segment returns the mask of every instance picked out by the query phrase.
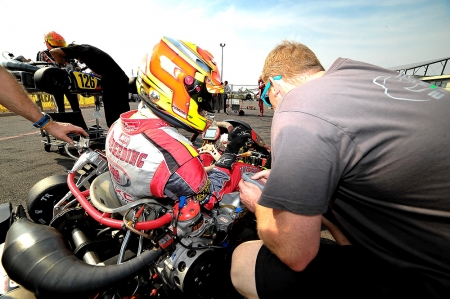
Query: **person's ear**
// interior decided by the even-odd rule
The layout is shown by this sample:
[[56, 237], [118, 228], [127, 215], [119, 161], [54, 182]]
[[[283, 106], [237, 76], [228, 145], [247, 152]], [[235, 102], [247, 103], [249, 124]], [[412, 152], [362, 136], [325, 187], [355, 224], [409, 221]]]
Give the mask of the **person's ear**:
[[275, 97], [280, 93], [281, 85], [280, 87], [281, 80], [273, 80], [270, 76], [269, 78], [270, 82], [273, 96]]

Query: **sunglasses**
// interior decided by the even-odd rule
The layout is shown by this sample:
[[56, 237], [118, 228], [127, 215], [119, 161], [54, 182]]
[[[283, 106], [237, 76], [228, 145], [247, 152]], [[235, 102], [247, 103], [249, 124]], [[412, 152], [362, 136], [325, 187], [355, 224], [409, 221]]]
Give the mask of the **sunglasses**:
[[[268, 95], [266, 100], [266, 95], [271, 85], [270, 79], [266, 86], [262, 93], [261, 98], [265, 104], [266, 105], [269, 107], [273, 106], [271, 104]], [[281, 75], [277, 75], [272, 78], [274, 80], [279, 80], [283, 77]]]

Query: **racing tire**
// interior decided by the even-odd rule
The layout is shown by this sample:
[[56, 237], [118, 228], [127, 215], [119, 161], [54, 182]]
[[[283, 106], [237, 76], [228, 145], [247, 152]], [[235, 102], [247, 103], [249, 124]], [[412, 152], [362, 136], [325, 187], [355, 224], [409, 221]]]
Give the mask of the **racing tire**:
[[48, 225], [53, 217], [53, 209], [55, 204], [70, 191], [67, 182], [67, 175], [54, 175], [43, 179], [35, 184], [29, 191], [26, 202], [29, 216], [34, 222]]
[[52, 67], [45, 67], [47, 68], [42, 68], [36, 71], [34, 75], [34, 80], [35, 84], [38, 89], [50, 94], [61, 93], [65, 93], [69, 91], [71, 84], [71, 80], [69, 75], [67, 71], [58, 68]]

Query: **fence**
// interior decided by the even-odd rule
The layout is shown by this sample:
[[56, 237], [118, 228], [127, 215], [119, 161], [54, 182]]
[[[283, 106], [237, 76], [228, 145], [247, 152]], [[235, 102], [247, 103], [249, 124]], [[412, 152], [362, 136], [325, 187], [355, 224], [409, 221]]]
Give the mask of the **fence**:
[[[234, 84], [230, 84], [231, 88], [231, 93], [227, 96], [231, 99], [240, 99], [244, 100], [245, 99], [250, 100], [254, 100], [255, 99], [255, 95], [258, 91], [258, 85], [250, 85]], [[248, 95], [252, 96], [250, 97], [252, 98], [248, 98]]]

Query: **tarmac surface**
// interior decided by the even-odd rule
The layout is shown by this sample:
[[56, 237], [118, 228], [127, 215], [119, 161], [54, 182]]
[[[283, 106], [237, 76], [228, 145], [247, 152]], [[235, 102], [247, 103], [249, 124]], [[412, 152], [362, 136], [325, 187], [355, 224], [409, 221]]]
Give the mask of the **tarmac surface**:
[[[73, 165], [75, 161], [65, 153], [60, 154], [57, 147], [52, 146], [49, 153], [44, 150], [43, 138], [38, 130], [34, 128], [28, 120], [12, 113], [0, 113], [0, 203], [11, 202], [13, 206], [21, 204], [26, 208], [26, 200], [29, 190], [38, 182], [47, 177], [58, 174], [65, 174]], [[230, 111], [229, 116], [222, 111], [215, 114], [217, 121], [229, 119], [234, 119], [247, 122], [270, 147], [270, 129], [274, 110], [264, 107], [264, 117], [258, 117], [259, 109], [256, 101], [241, 101], [241, 107], [245, 114], [240, 117], [236, 111]], [[83, 108], [82, 113], [88, 127], [95, 125], [94, 108]], [[100, 127], [107, 128], [103, 115], [103, 108], [101, 112], [102, 116], [99, 120]], [[193, 145], [200, 146], [202, 141], [200, 135]], [[188, 138], [193, 134], [183, 130], [179, 131]], [[131, 101], [130, 105], [132, 109], [137, 109], [137, 103]], [[248, 109], [248, 106], [253, 106], [257, 109]]]

